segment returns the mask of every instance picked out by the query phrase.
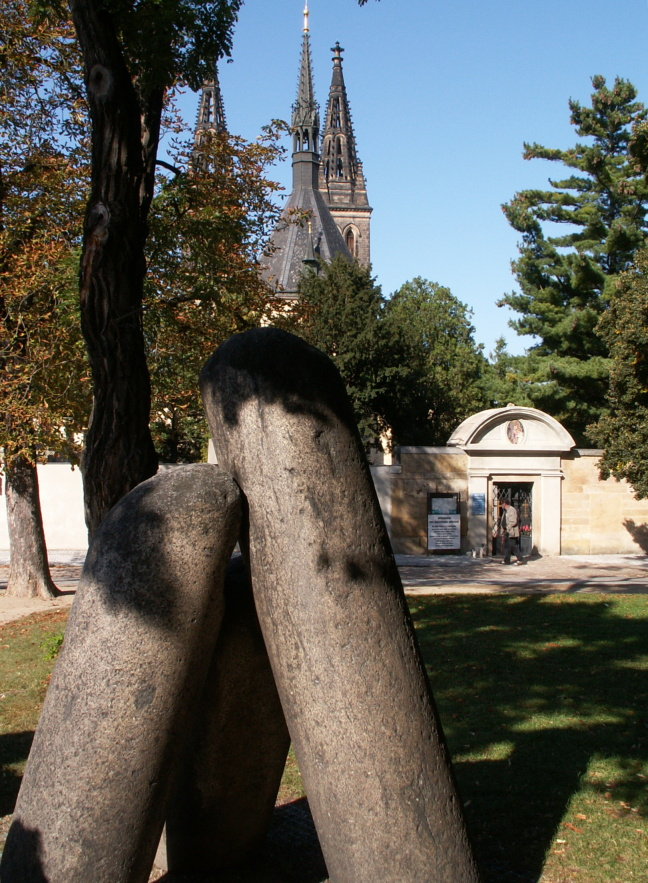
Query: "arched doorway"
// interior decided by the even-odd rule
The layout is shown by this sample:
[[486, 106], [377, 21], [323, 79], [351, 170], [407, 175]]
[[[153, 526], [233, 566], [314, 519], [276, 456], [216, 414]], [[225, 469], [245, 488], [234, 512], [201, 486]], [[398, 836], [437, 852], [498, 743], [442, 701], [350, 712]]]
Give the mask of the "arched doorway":
[[[533, 550], [533, 513], [532, 509], [533, 493], [533, 482], [493, 483], [493, 524], [500, 525], [503, 512], [502, 503], [508, 501], [518, 512], [520, 535], [520, 548], [523, 556], [529, 556]], [[501, 555], [502, 553], [500, 537], [493, 539], [492, 555]]]

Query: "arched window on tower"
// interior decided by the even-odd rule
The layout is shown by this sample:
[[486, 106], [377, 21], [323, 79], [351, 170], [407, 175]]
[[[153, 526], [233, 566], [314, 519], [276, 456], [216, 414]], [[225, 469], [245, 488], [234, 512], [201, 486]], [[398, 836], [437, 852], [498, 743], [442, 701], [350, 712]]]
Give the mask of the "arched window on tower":
[[339, 135], [336, 139], [335, 151], [337, 159], [336, 160], [336, 176], [339, 180], [344, 177], [344, 164], [343, 160], [344, 150], [344, 139]]
[[350, 227], [346, 230], [345, 237], [345, 241], [348, 249], [352, 257], [355, 258], [357, 257], [357, 251], [355, 231]]
[[309, 136], [307, 131], [303, 131], [303, 137], [302, 150], [307, 152], [310, 148], [309, 147]]
[[335, 97], [333, 101], [332, 109], [331, 120], [332, 127], [337, 128], [341, 128], [340, 102], [339, 97]]
[[212, 97], [210, 93], [205, 94], [205, 99], [203, 107], [202, 122], [204, 124], [208, 124], [211, 122], [212, 112]]

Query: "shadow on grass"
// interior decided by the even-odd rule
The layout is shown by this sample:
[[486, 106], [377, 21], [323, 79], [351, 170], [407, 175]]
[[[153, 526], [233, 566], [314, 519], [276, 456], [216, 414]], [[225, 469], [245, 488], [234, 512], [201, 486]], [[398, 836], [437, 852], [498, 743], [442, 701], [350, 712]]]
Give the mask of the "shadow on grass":
[[266, 843], [259, 858], [246, 866], [220, 872], [216, 875], [194, 875], [166, 873], [158, 883], [217, 883], [260, 883], [324, 883], [328, 876], [315, 828], [306, 798], [302, 798], [275, 808]]
[[20, 786], [23, 766], [27, 759], [34, 736], [34, 731], [26, 731], [22, 732], [0, 734], [0, 768], [2, 772], [0, 782], [0, 817], [10, 815], [13, 811]]
[[538, 880], [544, 857], [591, 760], [598, 757], [614, 758], [625, 774], [615, 784], [615, 795], [642, 810], [648, 808], [644, 782], [636, 776], [638, 765], [648, 757], [648, 688], [646, 682], [646, 655], [648, 651], [648, 621], [624, 615], [623, 600], [578, 599], [553, 596], [464, 598], [456, 595], [414, 600], [412, 606], [413, 617], [450, 748], [477, 854], [489, 881]]

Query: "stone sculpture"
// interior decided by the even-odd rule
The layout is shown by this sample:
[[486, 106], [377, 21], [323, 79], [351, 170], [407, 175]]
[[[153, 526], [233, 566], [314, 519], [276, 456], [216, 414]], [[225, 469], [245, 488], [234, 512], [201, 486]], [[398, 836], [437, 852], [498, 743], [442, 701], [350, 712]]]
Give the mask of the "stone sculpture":
[[[1, 883], [144, 883], [166, 813], [169, 871], [214, 875], [260, 844], [272, 809], [288, 745], [285, 714], [331, 879], [337, 883], [475, 883], [479, 880], [452, 775], [450, 762], [362, 447], [342, 381], [329, 359], [291, 335], [267, 327], [233, 337], [216, 351], [201, 374], [201, 388], [220, 467], [186, 467], [141, 484], [110, 513], [94, 539], [30, 757], [0, 871]], [[241, 544], [254, 595], [258, 624], [240, 574], [223, 590], [225, 569], [238, 534], [242, 512]]]

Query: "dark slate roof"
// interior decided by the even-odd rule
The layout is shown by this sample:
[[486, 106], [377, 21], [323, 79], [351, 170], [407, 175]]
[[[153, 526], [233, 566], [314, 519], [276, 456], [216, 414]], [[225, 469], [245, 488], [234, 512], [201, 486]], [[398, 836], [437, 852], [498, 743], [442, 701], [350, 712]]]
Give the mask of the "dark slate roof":
[[[294, 188], [282, 214], [282, 218], [271, 239], [273, 251], [265, 261], [263, 276], [278, 293], [290, 297], [296, 296], [299, 279], [311, 255], [310, 245], [316, 256], [329, 263], [339, 251], [351, 260], [350, 255], [342, 236], [319, 190], [312, 185]], [[313, 175], [316, 179], [319, 166], [315, 162]]]

